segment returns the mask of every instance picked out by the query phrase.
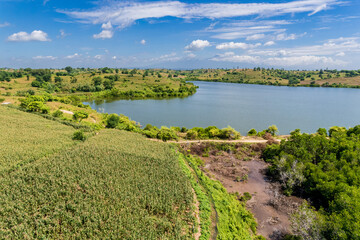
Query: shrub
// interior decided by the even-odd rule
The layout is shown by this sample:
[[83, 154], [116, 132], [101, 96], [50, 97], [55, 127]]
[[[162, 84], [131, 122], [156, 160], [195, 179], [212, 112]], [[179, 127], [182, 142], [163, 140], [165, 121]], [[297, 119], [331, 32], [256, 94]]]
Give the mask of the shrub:
[[120, 121], [120, 117], [116, 114], [111, 114], [111, 116], [110, 114], [106, 120], [106, 128], [116, 128], [118, 125]]
[[78, 111], [73, 114], [73, 119], [78, 121], [80, 122], [84, 119], [88, 118], [89, 114], [87, 112], [83, 111]]
[[256, 136], [257, 135], [257, 131], [253, 128], [249, 130], [247, 134], [249, 136]]
[[236, 131], [236, 130], [229, 126], [228, 127], [221, 130], [221, 135], [219, 137], [223, 139], [228, 139], [230, 140], [239, 139], [241, 135], [240, 134], [240, 133]]
[[73, 135], [73, 138], [71, 139], [76, 140], [85, 141], [86, 139], [86, 137], [83, 131], [84, 130], [78, 130], [80, 131], [75, 131]]
[[192, 129], [188, 131], [187, 130], [186, 139], [197, 139], [198, 137], [198, 132]]
[[55, 110], [57, 111], [53, 112], [52, 116], [55, 117], [62, 117], [63, 116], [63, 112], [59, 110]]
[[276, 125], [271, 125], [271, 127], [270, 125], [266, 131], [267, 132], [271, 134], [273, 136], [275, 136], [278, 132], [278, 127], [277, 129]]
[[175, 131], [166, 127], [163, 126], [157, 134], [157, 138], [163, 140], [163, 141], [172, 140], [178, 140], [178, 136], [177, 136]]
[[4, 102], [5, 100], [5, 98], [0, 98], [0, 103]]

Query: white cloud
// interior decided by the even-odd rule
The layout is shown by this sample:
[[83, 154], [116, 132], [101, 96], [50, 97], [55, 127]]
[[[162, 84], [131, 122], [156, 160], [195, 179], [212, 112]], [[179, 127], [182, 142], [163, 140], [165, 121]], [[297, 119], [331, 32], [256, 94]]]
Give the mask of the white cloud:
[[211, 46], [210, 42], [206, 40], [202, 40], [198, 39], [199, 40], [195, 40], [190, 43], [190, 44], [185, 47], [186, 50], [191, 51], [195, 51], [205, 49], [203, 48]]
[[30, 33], [25, 32], [21, 32], [15, 33], [11, 35], [8, 37], [8, 41], [20, 42], [33, 41], [50, 41], [50, 39], [48, 37], [47, 33], [44, 32], [40, 30], [34, 30], [34, 31], [29, 34]]
[[249, 44], [241, 42], [229, 42], [227, 43], [222, 43], [217, 45], [216, 48], [217, 49], [223, 50], [232, 49], [238, 49], [236, 48], [245, 49], [254, 48], [262, 45], [260, 44], [262, 43], [253, 44]]
[[65, 30], [61, 29], [58, 31], [60, 32], [60, 36], [57, 37], [62, 39], [71, 34], [66, 33]]
[[316, 8], [313, 12], [308, 14], [308, 16], [311, 16], [317, 13], [326, 9], [328, 8], [326, 7], [328, 7], [326, 3], [325, 3], [321, 5]]
[[346, 55], [344, 52], [340, 52], [335, 55], [336, 56], [342, 57]]
[[36, 56], [32, 58], [35, 60], [56, 60], [57, 58], [58, 57], [50, 56]]
[[84, 22], [96, 24], [101, 24], [110, 21], [115, 25], [122, 27], [128, 26], [141, 19], [157, 18], [161, 18], [170, 16], [184, 19], [203, 18], [215, 19], [256, 15], [261, 16], [274, 16], [286, 14], [291, 14], [307, 12], [311, 15], [335, 5], [338, 5], [343, 2], [336, 0], [301, 0], [299, 1], [291, 1], [283, 3], [185, 3], [177, 1], [137, 2], [123, 2], [111, 1], [106, 5], [94, 10], [88, 11], [67, 11], [57, 10], [60, 12]]
[[195, 58], [197, 56], [195, 54], [190, 52], [187, 56], [189, 58]]
[[247, 38], [251, 41], [251, 38], [258, 38], [263, 36], [263, 34], [265, 38], [265, 33], [270, 34], [268, 33], [277, 34], [287, 31], [283, 28], [281, 26], [293, 23], [288, 21], [283, 20], [267, 21], [257, 21], [253, 20], [251, 21], [238, 21], [224, 24], [222, 27], [215, 29], [210, 30], [206, 30], [206, 32], [211, 32], [216, 34], [212, 36], [213, 38], [224, 39], [228, 39], [228, 40], [240, 38]]
[[103, 55], [95, 55], [94, 58], [98, 60], [102, 60], [103, 59]]
[[217, 55], [209, 60], [215, 61], [219, 61], [234, 62], [238, 62], [253, 63], [257, 64], [260, 60], [260, 58], [256, 56], [242, 55], [237, 55], [233, 52], [225, 52], [227, 53]]
[[344, 38], [332, 39], [328, 40], [321, 45], [314, 45], [299, 47], [279, 49], [267, 50], [255, 51], [257, 50], [249, 50], [250, 54], [266, 56], [283, 56], [285, 52], [287, 56], [308, 56], [312, 55], [325, 56], [333, 56], [339, 53], [343, 52], [344, 54], [349, 53], [352, 55], [357, 52], [360, 53], [360, 45], [359, 38], [352, 37], [350, 38]]
[[263, 34], [256, 34], [249, 36], [245, 39], [249, 41], [252, 40], [258, 40], [263, 38], [266, 36]]
[[93, 38], [98, 39], [108, 39], [113, 37], [113, 32], [110, 30], [102, 30], [99, 34], [95, 34], [94, 33]]
[[10, 26], [10, 23], [6, 22], [2, 23], [0, 23], [0, 28]]
[[270, 46], [275, 45], [275, 42], [273, 41], [269, 41], [265, 43], [264, 46]]
[[113, 28], [111, 22], [110, 21], [106, 23], [103, 23], [102, 25], [102, 29], [112, 29]]
[[294, 40], [298, 38], [306, 35], [307, 34], [305, 31], [305, 33], [297, 35], [295, 34], [291, 34], [287, 35], [286, 33], [284, 33], [279, 34], [274, 38], [279, 41]]
[[43, 5], [47, 5], [45, 4], [47, 3], [51, 0], [44, 0], [43, 3]]
[[166, 54], [156, 58], [152, 58], [151, 57], [150, 62], [172, 62], [176, 61], [181, 60], [181, 57], [178, 57], [176, 53], [169, 53], [171, 54]]
[[80, 54], [76, 53], [75, 54], [66, 56], [65, 59], [72, 59], [82, 56]]
[[346, 62], [338, 60], [334, 60], [334, 59], [330, 57], [307, 55], [308, 56], [289, 57], [273, 58], [269, 58], [265, 60], [266, 65], [279, 66], [291, 67], [304, 66], [313, 67], [314, 65], [319, 66], [329, 67], [330, 66], [343, 66], [347, 63]]
[[237, 55], [231, 51], [226, 53], [217, 55], [209, 60], [223, 62], [249, 63], [259, 65], [263, 65], [283, 67], [310, 67], [319, 66], [323, 67], [336, 66], [345, 66], [346, 62], [339, 60], [335, 60], [331, 57], [317, 56], [312, 55], [291, 57], [281, 57], [263, 58], [258, 56], [244, 55]]
[[115, 56], [113, 56], [112, 59], [115, 60], [118, 58]]
[[98, 34], [94, 34], [93, 37], [95, 39], [107, 39], [112, 38], [114, 33], [112, 29], [113, 28], [111, 23], [109, 20], [107, 23], [103, 23], [101, 27], [103, 30]]
[[140, 42], [140, 44], [145, 45], [146, 44], [146, 40], [144, 39], [143, 38]]

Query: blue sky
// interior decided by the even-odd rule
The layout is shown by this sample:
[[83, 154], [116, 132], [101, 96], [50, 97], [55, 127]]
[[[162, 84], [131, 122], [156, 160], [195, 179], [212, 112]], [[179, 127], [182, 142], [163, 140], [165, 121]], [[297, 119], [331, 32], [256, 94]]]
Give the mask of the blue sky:
[[158, 67], [184, 69], [197, 68], [269, 67], [291, 69], [317, 69], [321, 68], [340, 69], [360, 69], [360, 1], [352, 0], [288, 0], [268, 1], [264, 0], [234, 1], [192, 1], [188, 0], [178, 1], [139, 1], [105, 0], [101, 1], [61, 0], [0, 0], [0, 67], [62, 68], [69, 65], [75, 67], [124, 67], [151, 68]]

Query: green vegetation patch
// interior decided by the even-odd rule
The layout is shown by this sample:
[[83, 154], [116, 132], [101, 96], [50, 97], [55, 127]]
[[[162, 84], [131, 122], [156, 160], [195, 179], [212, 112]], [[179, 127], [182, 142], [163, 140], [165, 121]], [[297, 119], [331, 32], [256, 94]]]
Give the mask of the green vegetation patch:
[[97, 135], [55, 155], [39, 161], [11, 173], [0, 179], [1, 190], [0, 195], [0, 239], [24, 239], [28, 238], [55, 239], [191, 239], [194, 221], [191, 209], [193, 202], [193, 195], [190, 184], [180, 167], [177, 156], [168, 145], [161, 143], [148, 141], [142, 136], [132, 133], [115, 130], [103, 130]]
[[23, 112], [18, 110], [3, 106], [0, 106], [0, 168], [0, 172], [25, 163], [42, 157], [60, 150], [73, 144], [72, 136], [75, 129], [57, 122], [47, 120], [40, 116]]
[[190, 155], [185, 158], [196, 174], [199, 182], [203, 188], [207, 191], [207, 194], [213, 203], [216, 211], [217, 231], [217, 240], [230, 239], [255, 239], [256, 228], [257, 224], [252, 214], [246, 209], [245, 205], [241, 202], [233, 195], [229, 194], [220, 182], [211, 179], [202, 172], [199, 167], [202, 163], [200, 159]]
[[301, 134], [299, 129], [294, 131], [288, 141], [282, 141], [280, 145], [274, 145], [268, 146], [264, 153], [264, 158], [272, 164], [269, 170], [270, 175], [272, 176], [282, 184], [285, 193], [297, 195], [310, 200], [312, 205], [315, 206], [319, 213], [314, 213], [311, 209], [305, 206], [303, 211], [295, 217], [295, 227], [294, 232], [303, 239], [360, 239], [360, 129], [360, 124], [348, 130], [341, 127], [334, 127], [330, 128], [328, 138], [326, 129], [319, 129], [317, 134]]

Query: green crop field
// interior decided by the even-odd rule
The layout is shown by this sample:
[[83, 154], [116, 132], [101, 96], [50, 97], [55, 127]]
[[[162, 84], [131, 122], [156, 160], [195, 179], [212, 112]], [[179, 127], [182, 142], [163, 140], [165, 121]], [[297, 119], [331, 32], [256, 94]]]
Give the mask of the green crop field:
[[148, 141], [140, 135], [116, 130], [104, 130], [84, 143], [65, 149], [54, 155], [34, 162], [22, 168], [3, 176], [0, 180], [1, 189], [0, 196], [0, 239], [9, 238], [28, 239], [37, 238], [64, 239], [75, 238], [79, 239], [88, 238], [129, 239], [189, 239], [192, 235], [193, 218], [191, 209], [193, 201], [193, 196], [190, 183], [182, 172], [175, 154], [167, 144]]
[[72, 135], [75, 130], [74, 128], [52, 121], [47, 120], [38, 115], [30, 114], [3, 106], [0, 106], [0, 173], [15, 166], [41, 157], [55, 152], [75, 144], [72, 140]]

